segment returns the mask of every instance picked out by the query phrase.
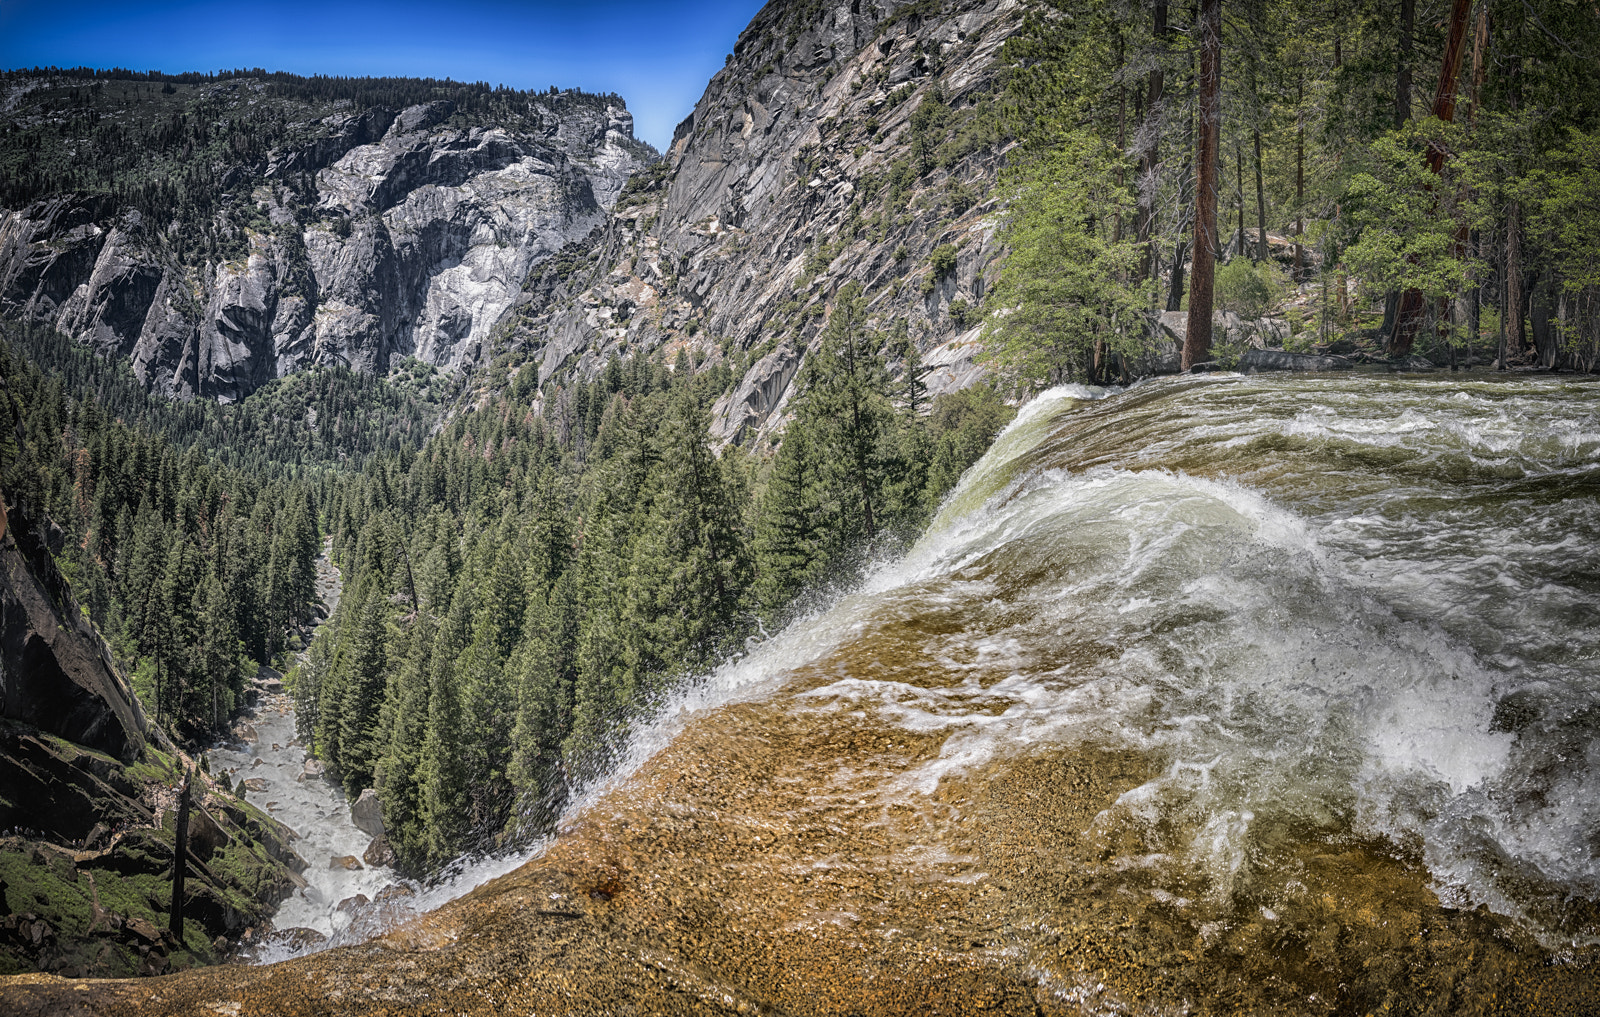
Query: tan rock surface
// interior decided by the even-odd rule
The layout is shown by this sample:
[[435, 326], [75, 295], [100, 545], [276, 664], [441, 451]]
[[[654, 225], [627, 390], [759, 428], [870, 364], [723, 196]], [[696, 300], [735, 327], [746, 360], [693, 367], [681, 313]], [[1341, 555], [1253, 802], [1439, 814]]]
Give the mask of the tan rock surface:
[[1419, 866], [1369, 846], [1294, 844], [1288, 851], [1306, 891], [1270, 919], [1241, 911], [1209, 916], [1198, 882], [1193, 901], [1163, 902], [1136, 892], [1145, 876], [1107, 863], [1130, 848], [1096, 834], [1095, 815], [1151, 773], [1139, 754], [1053, 748], [948, 775], [930, 795], [893, 789], [919, 766], [939, 756], [944, 737], [888, 725], [873, 711], [819, 710], [805, 693], [849, 675], [949, 686], [952, 676], [910, 653], [930, 619], [889, 623], [805, 669], [769, 701], [729, 705], [699, 718], [635, 775], [580, 814], [543, 856], [438, 911], [411, 920], [380, 938], [269, 967], [218, 967], [143, 981], [78, 982], [14, 979], [0, 984], [0, 1009], [9, 1014], [720, 1013], [792, 1014], [1367, 1013], [1451, 998], [1451, 1014], [1587, 1014], [1600, 1007], [1592, 952], [1559, 966], [1503, 919], [1441, 908]]

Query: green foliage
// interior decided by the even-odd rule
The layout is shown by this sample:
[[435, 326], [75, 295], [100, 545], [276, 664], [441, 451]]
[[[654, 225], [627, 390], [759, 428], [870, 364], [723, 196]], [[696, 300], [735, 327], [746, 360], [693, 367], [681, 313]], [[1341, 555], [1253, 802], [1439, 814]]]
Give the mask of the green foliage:
[[1518, 192], [1528, 213], [1528, 233], [1546, 239], [1548, 255], [1565, 288], [1572, 292], [1600, 285], [1600, 243], [1595, 234], [1600, 222], [1600, 126], [1586, 132], [1572, 127], [1560, 143], [1547, 150], [1539, 164], [1529, 171]]
[[323, 492], [305, 478], [288, 474], [275, 478], [221, 464], [191, 444], [186, 450], [145, 425], [135, 427], [109, 416], [91, 387], [69, 389], [60, 371], [47, 371], [23, 357], [24, 346], [0, 342], [0, 376], [24, 427], [24, 446], [0, 465], [0, 483], [9, 498], [50, 516], [68, 535], [60, 560], [80, 601], [125, 664], [148, 713], [185, 739], [204, 742], [228, 727], [256, 663], [268, 663], [282, 650], [285, 629], [309, 618], [319, 540], [316, 505]]
[[1000, 431], [1015, 415], [1015, 409], [1006, 405], [991, 386], [981, 385], [941, 395], [934, 401], [927, 425], [933, 448], [923, 500], [927, 514], [931, 516], [965, 471], [982, 457]]
[[1456, 247], [1455, 236], [1467, 224], [1467, 209], [1454, 198], [1460, 187], [1452, 166], [1443, 176], [1434, 174], [1426, 163], [1427, 146], [1460, 147], [1460, 128], [1432, 118], [1380, 136], [1371, 146], [1375, 161], [1372, 171], [1355, 175], [1348, 190], [1348, 214], [1355, 239], [1344, 249], [1344, 261], [1353, 272], [1383, 289], [1415, 288], [1430, 297], [1452, 296], [1462, 289], [1470, 265]]
[[1256, 263], [1245, 257], [1237, 257], [1217, 269], [1214, 283], [1216, 304], [1220, 309], [1233, 312], [1248, 320], [1258, 319], [1268, 310], [1277, 304], [1287, 289], [1288, 281], [1284, 272], [1271, 262]]
[[1129, 283], [1137, 254], [1133, 241], [1115, 238], [1114, 218], [1132, 219], [1134, 197], [1116, 178], [1117, 153], [1089, 132], [1077, 132], [1042, 154], [1020, 162], [1005, 178], [1011, 201], [999, 237], [1012, 249], [996, 285], [986, 299], [985, 338], [990, 363], [1028, 380], [1057, 379], [1085, 374], [1096, 342], [1102, 342], [1116, 352], [1137, 352], [1143, 339], [1140, 288]]
[[944, 244], [934, 249], [930, 257], [930, 265], [935, 277], [945, 276], [954, 272], [957, 265], [957, 250], [953, 244]]

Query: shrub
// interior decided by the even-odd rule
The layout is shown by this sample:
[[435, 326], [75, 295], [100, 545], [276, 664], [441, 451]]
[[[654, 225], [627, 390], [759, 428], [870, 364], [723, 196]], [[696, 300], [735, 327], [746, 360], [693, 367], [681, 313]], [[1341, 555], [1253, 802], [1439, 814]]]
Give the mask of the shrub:
[[954, 271], [957, 264], [957, 252], [955, 246], [951, 244], [944, 244], [935, 249], [932, 253], [930, 263], [936, 276], [944, 276]]
[[1260, 318], [1267, 310], [1277, 303], [1287, 286], [1286, 275], [1272, 263], [1255, 264], [1246, 258], [1238, 257], [1218, 269], [1215, 278], [1215, 291], [1217, 304], [1221, 309], [1233, 312], [1248, 320]]
[[952, 320], [958, 329], [965, 329], [971, 313], [971, 309], [965, 300], [958, 298], [950, 301], [948, 308], [948, 312]]

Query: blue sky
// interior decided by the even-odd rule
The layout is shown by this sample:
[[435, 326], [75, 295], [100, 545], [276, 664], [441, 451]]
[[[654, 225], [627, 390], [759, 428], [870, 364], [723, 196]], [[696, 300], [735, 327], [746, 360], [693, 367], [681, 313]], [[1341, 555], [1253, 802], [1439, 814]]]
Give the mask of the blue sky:
[[282, 0], [211, 2], [0, 0], [0, 68], [42, 65], [112, 67], [173, 72], [254, 67], [308, 74], [432, 76], [542, 90], [552, 85], [621, 94], [635, 117], [637, 136], [664, 149], [676, 124], [686, 116], [763, 0], [660, 0], [656, 2], [564, 3], [476, 0], [447, 4]]

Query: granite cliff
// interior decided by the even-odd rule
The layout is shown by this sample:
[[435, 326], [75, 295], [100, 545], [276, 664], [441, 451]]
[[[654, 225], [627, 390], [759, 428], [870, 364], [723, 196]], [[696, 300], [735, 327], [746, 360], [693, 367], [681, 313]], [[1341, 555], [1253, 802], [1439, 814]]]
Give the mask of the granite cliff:
[[1016, 0], [956, 0], [950, 4], [773, 1], [757, 14], [689, 117], [679, 125], [665, 162], [633, 178], [603, 228], [538, 269], [507, 325], [511, 361], [526, 360], [552, 398], [551, 378], [592, 377], [612, 355], [663, 348], [669, 363], [684, 349], [699, 369], [727, 364], [736, 380], [717, 407], [714, 432], [725, 443], [769, 432], [838, 289], [851, 280], [863, 284], [880, 327], [917, 343], [933, 394], [977, 381], [975, 313], [1001, 253], [994, 239], [995, 181], [1006, 150], [994, 101], [1002, 82], [999, 48], [1021, 26], [1026, 8]]
[[[0, 214], [0, 312], [46, 321], [103, 354], [130, 356], [137, 374], [152, 390], [166, 395], [238, 400], [270, 379], [315, 365], [335, 363], [378, 374], [405, 355], [451, 370], [471, 366], [536, 262], [601, 225], [630, 173], [655, 155], [632, 137], [632, 117], [616, 98], [554, 92], [500, 103], [505, 116], [464, 115], [448, 100], [356, 112], [347, 101], [282, 131], [286, 143], [247, 160], [211, 161], [204, 170], [221, 175], [192, 182], [216, 208], [196, 223], [155, 221], [133, 204], [77, 191], [52, 195]], [[259, 80], [235, 79], [193, 88], [196, 113], [215, 118], [219, 130], [270, 95]], [[44, 115], [25, 100], [50, 82], [9, 82], [5, 116], [20, 130]], [[112, 116], [135, 116], [138, 108], [95, 99]], [[251, 139], [241, 132], [236, 146], [247, 151]], [[306, 112], [291, 105], [278, 119]]]

